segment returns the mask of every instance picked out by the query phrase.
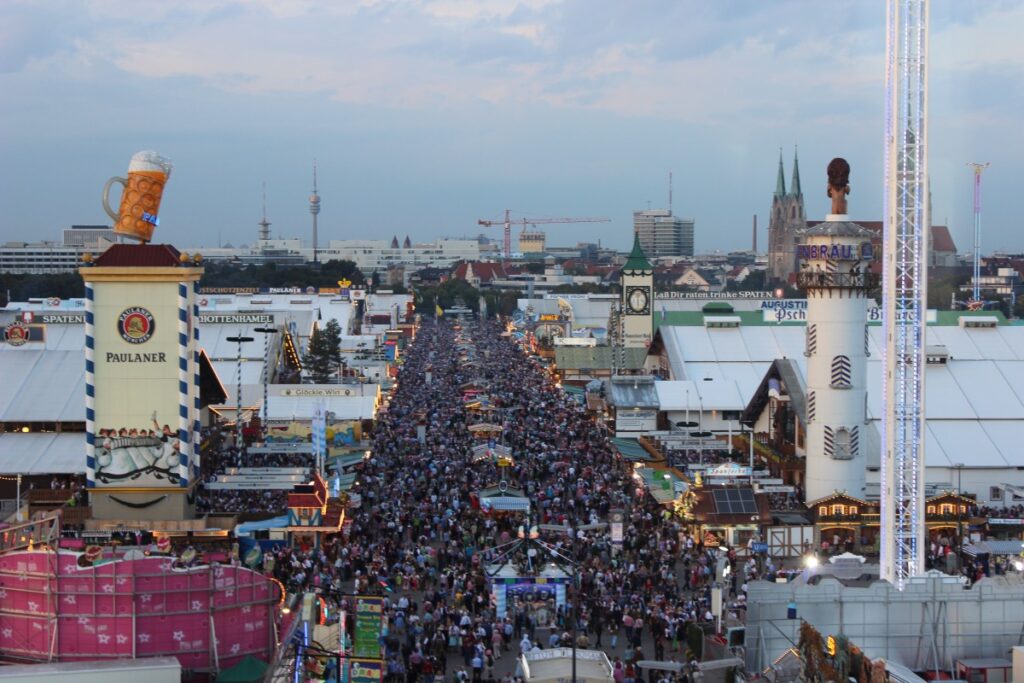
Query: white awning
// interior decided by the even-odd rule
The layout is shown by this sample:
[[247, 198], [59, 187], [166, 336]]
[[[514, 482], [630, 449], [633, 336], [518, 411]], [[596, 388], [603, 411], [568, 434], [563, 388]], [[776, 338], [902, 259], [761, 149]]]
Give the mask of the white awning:
[[511, 496], [492, 496], [480, 498], [480, 505], [483, 510], [491, 509], [499, 511], [528, 511], [530, 508], [530, 499]]
[[86, 440], [85, 433], [12, 433], [0, 434], [0, 474], [24, 474], [28, 475], [51, 474], [73, 474], [84, 473], [86, 464], [85, 457]]

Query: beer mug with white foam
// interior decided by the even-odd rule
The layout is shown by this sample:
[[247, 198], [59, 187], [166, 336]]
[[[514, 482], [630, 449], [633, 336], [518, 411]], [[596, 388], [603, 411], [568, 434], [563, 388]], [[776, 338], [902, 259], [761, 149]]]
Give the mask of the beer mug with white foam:
[[[139, 240], [144, 243], [151, 241], [154, 229], [159, 223], [159, 208], [164, 187], [170, 175], [172, 166], [169, 160], [151, 151], [140, 151], [133, 156], [129, 165], [128, 178], [114, 177], [108, 180], [103, 191], [103, 206], [108, 215], [115, 221], [113, 232]], [[109, 202], [109, 193], [111, 185], [119, 182], [123, 187], [119, 211], [115, 213], [111, 208]]]

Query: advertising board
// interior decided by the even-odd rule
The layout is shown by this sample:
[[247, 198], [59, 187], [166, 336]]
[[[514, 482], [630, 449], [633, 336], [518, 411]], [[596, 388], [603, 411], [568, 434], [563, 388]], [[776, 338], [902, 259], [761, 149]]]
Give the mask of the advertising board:
[[[182, 466], [182, 454], [190, 453], [192, 417], [194, 413], [195, 369], [191, 286], [186, 288], [188, 294], [183, 312], [185, 325], [184, 346], [179, 337], [179, 290], [176, 282], [130, 282], [96, 282], [93, 312], [95, 425], [94, 429], [95, 487], [165, 488], [181, 486], [188, 473]], [[188, 429], [182, 431], [181, 409], [186, 412]], [[184, 383], [178, 374], [184, 361]]]

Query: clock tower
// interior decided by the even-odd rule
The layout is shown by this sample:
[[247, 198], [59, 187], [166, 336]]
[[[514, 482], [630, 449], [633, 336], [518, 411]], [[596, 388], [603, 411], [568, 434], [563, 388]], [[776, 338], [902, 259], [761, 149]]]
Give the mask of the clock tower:
[[644, 254], [636, 234], [633, 247], [621, 272], [623, 325], [623, 345], [627, 348], [645, 348], [650, 342], [652, 337], [654, 297], [653, 286], [653, 267]]

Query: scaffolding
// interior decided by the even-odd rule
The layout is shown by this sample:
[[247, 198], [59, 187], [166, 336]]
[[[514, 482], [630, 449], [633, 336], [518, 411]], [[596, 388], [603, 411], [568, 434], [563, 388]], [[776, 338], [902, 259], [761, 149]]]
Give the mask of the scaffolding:
[[55, 515], [1, 530], [0, 539], [0, 649], [5, 659], [26, 662], [53, 662], [165, 656], [176, 656], [188, 670], [216, 672], [249, 654], [267, 660], [276, 645], [275, 628], [276, 608], [282, 598], [279, 584], [245, 568], [218, 565], [186, 567], [171, 556], [146, 557], [141, 549], [131, 549], [117, 556], [107, 547], [97, 560], [86, 560], [87, 553], [56, 550], [60, 543], [59, 517]]

